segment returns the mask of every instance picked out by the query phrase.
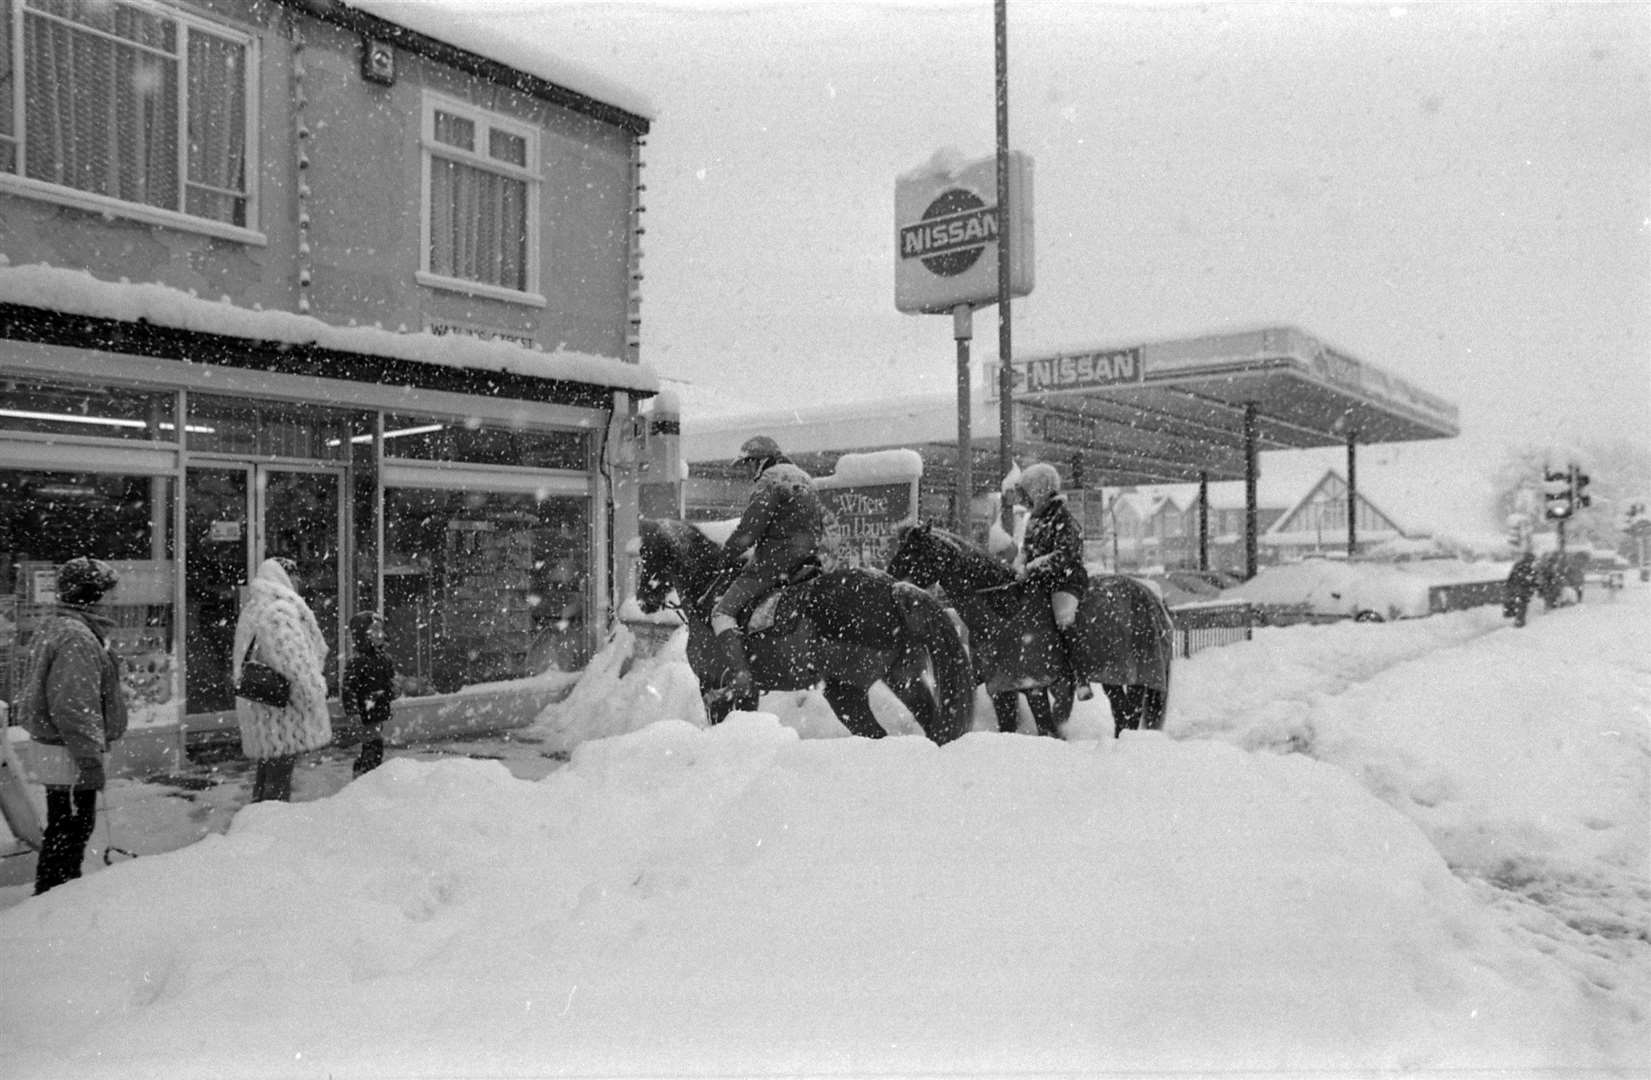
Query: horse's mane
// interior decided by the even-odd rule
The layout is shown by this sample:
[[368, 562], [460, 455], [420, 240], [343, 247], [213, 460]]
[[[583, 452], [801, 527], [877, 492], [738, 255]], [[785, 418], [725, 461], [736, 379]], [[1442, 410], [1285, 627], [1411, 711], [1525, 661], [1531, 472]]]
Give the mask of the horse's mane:
[[711, 538], [696, 523], [674, 518], [644, 519], [641, 524], [644, 544], [663, 542], [677, 552], [691, 556], [720, 548], [721, 544]]
[[[982, 546], [969, 539], [943, 527], [931, 524], [923, 527], [931, 539], [942, 544], [955, 552], [964, 574], [968, 580], [993, 585], [1005, 583], [1015, 577], [1014, 571], [1002, 563]], [[905, 529], [900, 538], [905, 540]]]

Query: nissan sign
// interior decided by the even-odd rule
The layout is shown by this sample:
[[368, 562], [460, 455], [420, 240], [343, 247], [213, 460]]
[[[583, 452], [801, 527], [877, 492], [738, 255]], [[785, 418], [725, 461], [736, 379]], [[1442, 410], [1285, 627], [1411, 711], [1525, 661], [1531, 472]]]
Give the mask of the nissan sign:
[[[905, 313], [945, 313], [964, 303], [977, 306], [998, 301], [998, 250], [1000, 223], [996, 198], [996, 157], [970, 162], [948, 173], [931, 167], [898, 179], [896, 191], [896, 308]], [[1009, 187], [1010, 296], [1024, 296], [1031, 291], [1033, 283], [1031, 192], [1031, 160], [1024, 154], [1010, 151], [1007, 162]]]

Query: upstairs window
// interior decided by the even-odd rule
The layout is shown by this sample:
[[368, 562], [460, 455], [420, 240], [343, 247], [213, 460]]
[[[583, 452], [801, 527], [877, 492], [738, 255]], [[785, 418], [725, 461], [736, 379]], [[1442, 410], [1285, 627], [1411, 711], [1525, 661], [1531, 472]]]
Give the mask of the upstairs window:
[[46, 187], [35, 190], [84, 193], [84, 197], [59, 200], [120, 211], [120, 204], [173, 213], [243, 229], [253, 227], [250, 154], [252, 144], [249, 82], [254, 66], [252, 39], [171, 8], [135, 0], [0, 0], [0, 172]]
[[432, 94], [426, 98], [423, 121], [423, 157], [425, 190], [424, 255], [420, 278], [427, 284], [509, 299], [538, 301], [538, 248], [536, 226], [539, 215], [539, 134], [532, 125]]

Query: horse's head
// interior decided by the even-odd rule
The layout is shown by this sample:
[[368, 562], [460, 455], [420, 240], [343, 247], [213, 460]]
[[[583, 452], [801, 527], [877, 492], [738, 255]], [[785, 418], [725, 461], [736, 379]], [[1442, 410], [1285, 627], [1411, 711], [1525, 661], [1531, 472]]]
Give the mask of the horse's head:
[[900, 526], [895, 533], [892, 552], [886, 570], [893, 578], [911, 582], [925, 589], [933, 586], [941, 574], [944, 562], [940, 547], [941, 541], [935, 536], [930, 522]]
[[719, 566], [719, 547], [693, 524], [675, 519], [650, 520], [644, 519], [639, 522], [640, 555], [636, 595], [638, 603], [645, 613], [653, 613], [666, 605], [673, 589], [681, 602], [686, 603], [702, 594]]
[[675, 565], [668, 530], [663, 522], [644, 519], [639, 522], [640, 552], [636, 598], [644, 613], [651, 614], [663, 608], [674, 585]]

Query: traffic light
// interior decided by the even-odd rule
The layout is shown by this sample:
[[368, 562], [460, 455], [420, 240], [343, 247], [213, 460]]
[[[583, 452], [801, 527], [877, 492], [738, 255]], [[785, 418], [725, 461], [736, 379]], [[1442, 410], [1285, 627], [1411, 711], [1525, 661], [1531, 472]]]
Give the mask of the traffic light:
[[1573, 466], [1571, 470], [1570, 499], [1573, 512], [1586, 508], [1591, 505], [1591, 498], [1585, 491], [1590, 478], [1577, 467]]
[[1545, 496], [1545, 516], [1548, 520], [1561, 521], [1568, 519], [1572, 514], [1572, 478], [1570, 472], [1559, 472], [1548, 470], [1545, 474], [1544, 488]]

